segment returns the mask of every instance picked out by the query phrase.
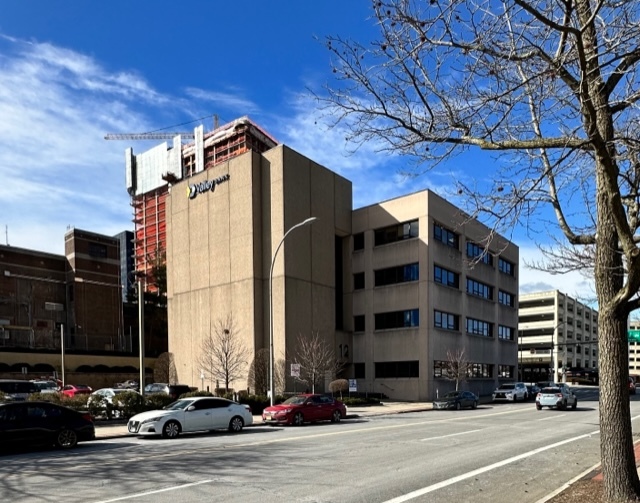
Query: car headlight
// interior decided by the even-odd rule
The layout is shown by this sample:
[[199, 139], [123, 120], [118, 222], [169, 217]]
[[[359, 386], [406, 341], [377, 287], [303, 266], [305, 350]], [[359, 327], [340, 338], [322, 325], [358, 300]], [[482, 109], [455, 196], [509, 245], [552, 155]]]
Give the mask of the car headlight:
[[141, 424], [152, 423], [150, 422], [155, 422], [159, 421], [162, 417], [163, 416], [157, 416], [159, 417], [155, 417], [143, 420], [142, 422], [141, 420]]

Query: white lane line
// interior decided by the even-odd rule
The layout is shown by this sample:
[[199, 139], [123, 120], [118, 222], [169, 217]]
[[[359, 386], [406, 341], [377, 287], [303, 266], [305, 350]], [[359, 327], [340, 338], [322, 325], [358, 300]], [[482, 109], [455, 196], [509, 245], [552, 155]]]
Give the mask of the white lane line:
[[202, 481], [185, 484], [147, 492], [129, 495], [112, 499], [107, 500], [103, 500], [93, 503], [108, 503], [142, 497], [154, 494], [190, 487], [213, 482], [213, 480], [204, 480]]
[[425, 441], [436, 440], [451, 437], [467, 434], [475, 432], [482, 431], [481, 429], [475, 429], [477, 430], [472, 430], [468, 431], [445, 435], [436, 437], [432, 437], [420, 439], [420, 441]]
[[557, 415], [549, 416], [545, 418], [541, 419], [538, 419], [538, 421], [546, 421], [546, 420], [558, 418], [566, 416], [568, 414], [564, 414], [560, 415]]
[[386, 501], [383, 503], [402, 503], [454, 484], [467, 479], [520, 460], [563, 445], [569, 443], [598, 434], [599, 430], [594, 432], [571, 438], [512, 457], [504, 460], [440, 482]]

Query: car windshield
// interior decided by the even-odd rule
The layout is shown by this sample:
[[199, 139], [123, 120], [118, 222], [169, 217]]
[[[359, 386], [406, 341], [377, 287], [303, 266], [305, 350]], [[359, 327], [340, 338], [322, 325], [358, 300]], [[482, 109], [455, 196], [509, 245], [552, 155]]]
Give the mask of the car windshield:
[[446, 394], [443, 398], [455, 398], [459, 396], [461, 396], [461, 392], [457, 391], [453, 391]]
[[294, 404], [299, 405], [297, 404], [302, 404], [306, 401], [307, 397], [305, 396], [294, 396], [284, 401], [283, 404]]
[[515, 384], [504, 384], [500, 386], [500, 389], [515, 389]]
[[193, 400], [186, 400], [182, 399], [184, 400], [178, 400], [164, 407], [165, 410], [183, 410], [193, 403]]
[[35, 383], [34, 383], [37, 388], [41, 390], [46, 389], [57, 389], [57, 385], [55, 383], [51, 382], [43, 382], [39, 383], [37, 382]]
[[131, 392], [131, 390], [121, 389], [112, 389], [111, 391], [115, 394], [117, 394]]
[[540, 391], [544, 394], [556, 394], [561, 392], [559, 387], [548, 387], [543, 389]]

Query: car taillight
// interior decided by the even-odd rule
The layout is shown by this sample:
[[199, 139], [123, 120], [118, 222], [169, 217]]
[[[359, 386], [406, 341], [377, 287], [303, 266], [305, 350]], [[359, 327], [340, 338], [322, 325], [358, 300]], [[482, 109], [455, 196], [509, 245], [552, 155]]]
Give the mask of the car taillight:
[[537, 397], [535, 398], [540, 399], [542, 397], [542, 393], [538, 392], [540, 393], [537, 393]]
[[83, 413], [82, 416], [85, 420], [89, 420], [87, 421], [93, 422], [93, 419], [90, 413], [86, 412], [88, 413]]
[[561, 398], [564, 396], [560, 393], [558, 393], [554, 396]]

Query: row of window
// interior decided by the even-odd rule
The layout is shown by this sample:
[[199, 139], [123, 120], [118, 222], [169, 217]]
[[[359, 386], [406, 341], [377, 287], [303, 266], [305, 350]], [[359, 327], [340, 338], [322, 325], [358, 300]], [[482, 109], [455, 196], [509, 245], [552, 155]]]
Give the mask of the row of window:
[[[437, 265], [434, 265], [434, 281], [447, 287], [459, 288], [459, 273], [447, 269]], [[468, 294], [480, 297], [489, 300], [493, 300], [493, 287], [484, 283], [467, 277], [466, 284], [466, 290]], [[498, 294], [498, 302], [509, 307], [515, 307], [515, 295], [499, 289]]]
[[[419, 236], [419, 224], [418, 220], [413, 220], [408, 222], [398, 224], [374, 230], [374, 246], [379, 246], [417, 237]], [[433, 231], [435, 240], [440, 242], [452, 248], [459, 249], [459, 235], [453, 231], [437, 223], [434, 223]], [[493, 256], [483, 247], [468, 240], [466, 253], [468, 257], [488, 265], [493, 266]], [[515, 276], [515, 264], [499, 256], [498, 261], [498, 268], [500, 272], [511, 276]], [[353, 234], [354, 251], [364, 250], [364, 232]]]
[[[374, 286], [376, 287], [415, 281], [419, 281], [419, 270], [418, 263], [411, 263], [413, 264], [402, 265], [374, 271]], [[353, 274], [354, 280], [354, 290], [365, 289], [365, 273], [363, 272]]]
[[[375, 378], [419, 378], [419, 361], [375, 362], [374, 366]], [[492, 364], [476, 363], [469, 363], [466, 375], [467, 378], [493, 378], [494, 370], [496, 366]], [[447, 369], [451, 366], [451, 362], [434, 360], [434, 378], [440, 378], [445, 377], [447, 373]], [[516, 375], [514, 366], [508, 365], [497, 365], [498, 377], [505, 378], [512, 378]], [[358, 379], [362, 379], [366, 378], [365, 363], [354, 363], [354, 378]]]
[[[374, 330], [380, 330], [419, 327], [419, 309], [411, 309], [407, 310], [381, 313], [374, 314]], [[460, 326], [459, 324], [460, 316], [452, 313], [434, 310], [434, 327], [448, 330], [459, 331]], [[466, 333], [487, 337], [494, 337], [493, 331], [494, 324], [489, 322], [473, 318], [466, 317]], [[515, 328], [502, 325], [498, 325], [498, 338], [504, 340], [514, 340], [515, 334]], [[364, 332], [366, 328], [365, 323], [365, 315], [356, 315], [354, 318], [354, 332]]]

